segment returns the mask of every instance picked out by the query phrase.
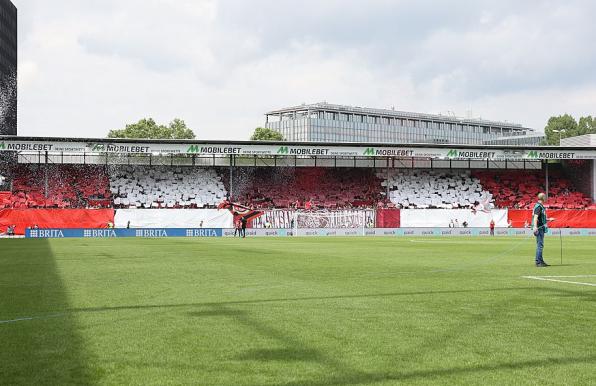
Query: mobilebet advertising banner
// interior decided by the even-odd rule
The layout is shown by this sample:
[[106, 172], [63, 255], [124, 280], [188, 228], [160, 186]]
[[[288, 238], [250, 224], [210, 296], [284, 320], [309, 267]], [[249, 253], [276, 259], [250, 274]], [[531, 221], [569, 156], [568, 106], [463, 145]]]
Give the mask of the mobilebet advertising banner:
[[37, 152], [62, 153], [111, 154], [195, 155], [212, 156], [253, 156], [257, 155], [266, 156], [286, 156], [307, 157], [311, 156], [326, 157], [378, 157], [448, 159], [461, 160], [503, 160], [596, 159], [596, 149], [584, 150], [572, 150], [566, 151], [533, 148], [523, 149], [459, 148], [455, 146], [451, 148], [445, 147], [438, 148], [428, 147], [389, 146], [375, 147], [354, 145], [336, 146], [269, 145], [263, 144], [232, 144], [180, 143], [167, 143], [149, 142], [145, 143], [107, 142], [85, 142], [47, 141], [31, 139], [18, 140], [13, 138], [0, 139], [0, 151]]

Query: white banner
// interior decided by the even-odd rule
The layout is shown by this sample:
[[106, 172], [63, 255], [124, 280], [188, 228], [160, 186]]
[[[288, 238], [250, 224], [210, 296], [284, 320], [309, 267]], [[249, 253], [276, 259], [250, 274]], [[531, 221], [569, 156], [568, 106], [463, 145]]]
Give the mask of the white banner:
[[124, 140], [102, 141], [90, 139], [85, 141], [49, 141], [44, 139], [30, 138], [0, 137], [0, 151], [43, 152], [55, 153], [130, 154], [156, 154], [212, 155], [229, 156], [227, 155], [247, 156], [259, 155], [266, 156], [308, 156], [331, 157], [339, 156], [358, 157], [387, 157], [466, 160], [508, 160], [575, 159], [596, 159], [596, 150], [562, 150], [545, 148], [507, 149], [486, 147], [482, 148], [441, 147], [423, 146], [419, 147], [405, 146], [332, 146], [319, 145], [311, 146], [289, 144], [285, 145], [275, 145], [240, 143], [202, 143], [191, 141], [180, 143], [164, 141], [130, 142]]
[[233, 227], [233, 216], [228, 210], [206, 209], [117, 209], [115, 216], [115, 226], [118, 228], [126, 228], [130, 220], [130, 228], [228, 228]]
[[463, 227], [464, 222], [467, 222], [467, 227], [488, 228], [492, 219], [497, 227], [502, 227], [506, 228], [508, 224], [507, 210], [477, 211], [465, 209], [404, 209], [400, 211], [401, 219], [401, 226], [405, 228], [421, 228], [426, 227], [430, 228], [437, 227], [448, 228], [452, 222], [457, 227]]
[[[376, 210], [351, 209], [351, 210], [319, 211], [307, 212], [291, 210], [266, 210], [263, 215], [253, 221], [253, 228], [258, 229], [266, 228], [266, 224], [271, 228], [277, 229], [298, 227], [299, 228], [355, 228], [372, 225], [374, 227], [376, 220]], [[291, 223], [293, 220], [297, 220], [296, 224]]]
[[294, 210], [265, 210], [264, 215], [258, 218], [253, 221], [253, 228], [258, 229], [265, 228], [265, 224], [269, 223], [271, 226], [271, 228], [279, 229], [288, 228], [292, 228], [292, 221], [294, 218]]

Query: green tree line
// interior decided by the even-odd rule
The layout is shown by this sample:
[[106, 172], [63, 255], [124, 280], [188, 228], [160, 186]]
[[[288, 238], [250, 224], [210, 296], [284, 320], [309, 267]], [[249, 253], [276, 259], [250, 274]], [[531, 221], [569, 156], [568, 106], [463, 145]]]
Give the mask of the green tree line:
[[188, 128], [186, 124], [183, 120], [177, 118], [170, 122], [168, 125], [158, 124], [151, 118], [144, 118], [135, 123], [126, 125], [124, 129], [109, 130], [108, 138], [128, 138], [151, 139], [195, 139], [196, 136], [192, 129]]
[[560, 139], [588, 134], [596, 134], [596, 118], [592, 117], [593, 116], [580, 117], [579, 121], [569, 114], [566, 114], [558, 116], [554, 116], [549, 119], [545, 128], [546, 144], [551, 145], [559, 145]]

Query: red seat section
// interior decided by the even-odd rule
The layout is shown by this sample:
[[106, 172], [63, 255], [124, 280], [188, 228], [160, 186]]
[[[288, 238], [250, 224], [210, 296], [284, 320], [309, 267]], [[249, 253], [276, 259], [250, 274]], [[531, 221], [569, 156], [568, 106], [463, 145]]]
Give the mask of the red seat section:
[[375, 175], [373, 169], [314, 168], [256, 168], [235, 170], [234, 187], [234, 199], [243, 204], [257, 208], [326, 208], [331, 209], [353, 207], [374, 207], [381, 199], [381, 181]]
[[0, 209], [8, 207], [11, 203], [11, 201], [12, 193], [9, 191], [1, 191], [0, 194]]
[[12, 190], [9, 195], [0, 196], [0, 208], [13, 208], [17, 209], [32, 208], [107, 208], [112, 206], [109, 185], [109, 178], [102, 166], [92, 165], [19, 165], [12, 170]]
[[[537, 194], [545, 191], [545, 185], [546, 177], [544, 171], [520, 171], [509, 170], [505, 171], [473, 171], [473, 176], [480, 179], [482, 186], [492, 194], [494, 198], [495, 207], [500, 208], [525, 209], [531, 209], [535, 203]], [[552, 171], [549, 176], [549, 199], [545, 206], [550, 209], [585, 209], [593, 206], [592, 200], [582, 193], [576, 190], [575, 186], [559, 171]]]

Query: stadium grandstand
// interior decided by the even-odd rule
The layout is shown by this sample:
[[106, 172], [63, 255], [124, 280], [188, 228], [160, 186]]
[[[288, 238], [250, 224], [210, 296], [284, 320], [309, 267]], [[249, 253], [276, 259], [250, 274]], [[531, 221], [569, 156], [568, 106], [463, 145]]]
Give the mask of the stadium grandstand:
[[[160, 224], [183, 225], [233, 227], [233, 218], [222, 219], [218, 204], [229, 201], [263, 213], [249, 227], [290, 227], [296, 212], [329, 213], [362, 212], [367, 227], [394, 228], [410, 224], [398, 221], [395, 212], [405, 213], [432, 209], [446, 211], [444, 216], [436, 216], [412, 222], [415, 226], [450, 226], [448, 219], [456, 218], [473, 226], [482, 226], [489, 216], [500, 217], [500, 226], [523, 225], [538, 191], [549, 192], [548, 209], [565, 211], [565, 215], [559, 215], [562, 227], [585, 227], [586, 214], [595, 209], [594, 198], [594, 147], [553, 148], [488, 146], [406, 145], [335, 144], [305, 143], [160, 141], [80, 139], [64, 140], [46, 138], [3, 137], [0, 141], [0, 150], [11, 153], [13, 162], [4, 162], [0, 195], [1, 231], [13, 222], [19, 222], [17, 229], [20, 234], [33, 225], [52, 229], [70, 216], [69, 209], [83, 211], [88, 218], [101, 214], [92, 224], [99, 228], [114, 224], [124, 226], [144, 227]], [[51, 217], [36, 217], [36, 210], [53, 210]], [[393, 221], [384, 221], [391, 210]]]
[[[596, 283], [593, 252], [596, 238], [595, 169], [596, 149], [592, 146], [544, 147], [348, 144], [334, 143], [165, 141], [0, 137], [0, 251], [4, 297], [0, 323], [6, 349], [3, 375], [12, 384], [109, 384], [127, 383], [247, 385], [264, 384], [313, 385], [486, 383], [489, 378], [496, 384], [519, 384], [524, 367], [533, 377], [544, 362], [560, 364], [550, 371], [564, 384], [572, 370], [577, 384], [591, 384], [593, 357], [584, 345], [594, 334], [589, 291]], [[547, 264], [535, 263], [534, 230], [529, 228], [537, 192], [548, 192], [549, 235], [545, 246], [549, 275], [537, 277]], [[550, 333], [557, 323], [574, 326], [564, 335]], [[382, 361], [400, 373], [374, 372]], [[570, 362], [543, 353], [546, 348], [571, 358]], [[553, 286], [583, 286], [585, 291]], [[466, 368], [468, 361], [487, 365]], [[512, 354], [523, 362], [508, 362]]]

